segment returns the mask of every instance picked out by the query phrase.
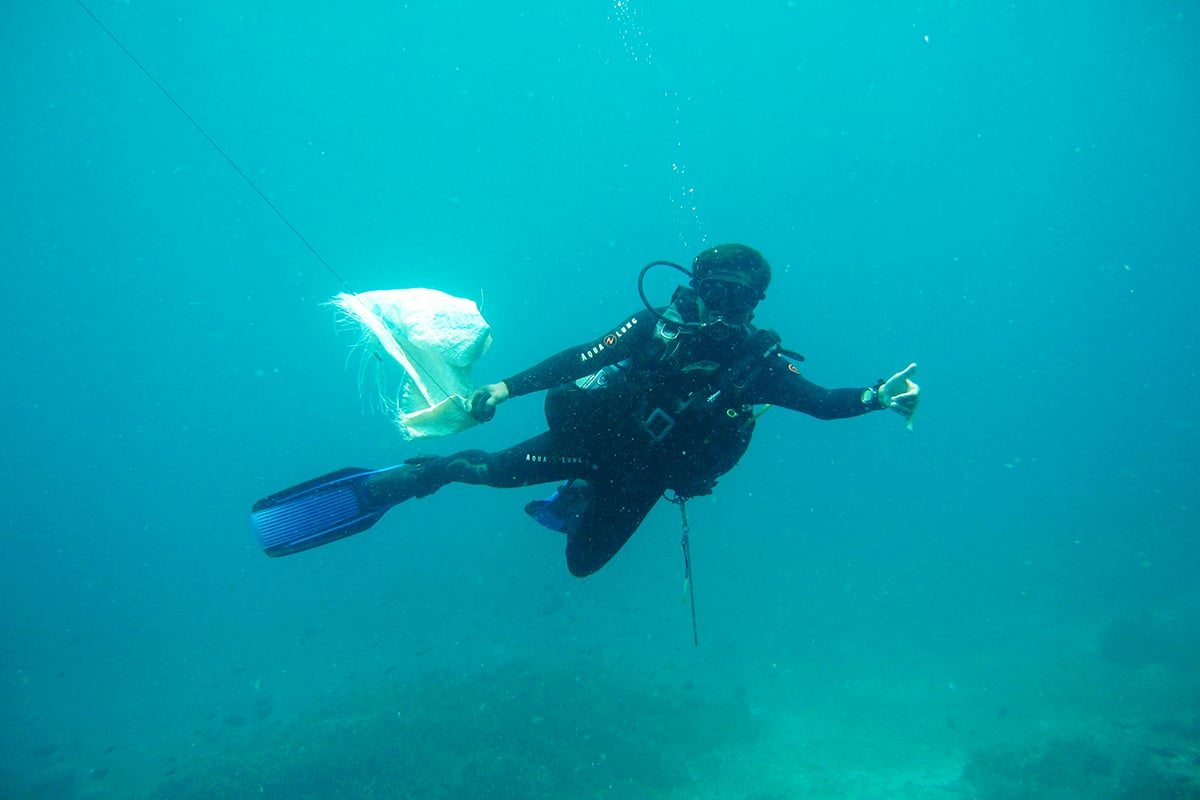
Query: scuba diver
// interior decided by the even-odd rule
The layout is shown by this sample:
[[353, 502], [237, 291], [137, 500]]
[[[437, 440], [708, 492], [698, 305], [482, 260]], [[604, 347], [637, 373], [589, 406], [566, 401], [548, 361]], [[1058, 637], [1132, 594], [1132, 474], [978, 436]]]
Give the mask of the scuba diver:
[[[671, 262], [652, 262], [639, 275], [639, 292], [645, 306], [596, 339], [568, 349], [516, 375], [474, 390], [469, 400], [471, 415], [483, 423], [492, 419], [498, 406], [510, 399], [548, 389], [545, 406], [548, 431], [499, 452], [468, 450], [445, 456], [418, 456], [396, 466], [374, 471], [348, 468], [267, 497], [253, 507], [252, 521], [260, 543], [269, 555], [287, 555], [365, 530], [397, 503], [431, 494], [451, 482], [507, 488], [565, 481], [549, 499], [529, 503], [525, 510], [539, 523], [566, 534], [566, 561], [571, 574], [582, 578], [600, 569], [622, 548], [657, 501], [671, 491], [677, 499], [706, 495], [746, 452], [756, 424], [755, 406], [775, 405], [828, 421], [891, 408], [911, 421], [919, 401], [919, 387], [911, 380], [916, 364], [868, 387], [825, 389], [803, 378], [795, 364], [803, 357], [782, 348], [778, 335], [751, 324], [772, 277], [769, 264], [757, 250], [741, 244], [722, 244], [700, 252], [689, 271]], [[642, 288], [647, 270], [664, 264], [690, 276], [689, 285], [677, 288], [668, 307], [652, 308]]]

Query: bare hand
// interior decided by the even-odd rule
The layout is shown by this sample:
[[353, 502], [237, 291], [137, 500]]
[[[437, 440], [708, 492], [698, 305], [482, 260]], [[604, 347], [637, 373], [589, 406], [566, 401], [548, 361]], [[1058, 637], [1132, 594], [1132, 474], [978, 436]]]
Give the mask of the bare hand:
[[905, 417], [908, 421], [908, 429], [912, 431], [912, 419], [915, 414], [920, 401], [920, 390], [918, 384], [910, 380], [910, 376], [914, 375], [917, 370], [917, 365], [913, 363], [890, 378], [879, 388], [879, 399], [882, 406], [890, 408]]

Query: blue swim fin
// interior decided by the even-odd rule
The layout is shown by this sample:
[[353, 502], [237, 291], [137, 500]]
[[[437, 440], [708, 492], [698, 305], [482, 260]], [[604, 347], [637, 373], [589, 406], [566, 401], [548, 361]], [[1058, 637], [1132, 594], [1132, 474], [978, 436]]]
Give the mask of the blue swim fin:
[[373, 499], [365, 489], [365, 483], [368, 478], [406, 466], [377, 469], [345, 468], [268, 496], [256, 502], [252, 508], [251, 525], [259, 544], [268, 556], [277, 557], [316, 547], [360, 532], [372, 526], [394, 503]]
[[525, 512], [540, 524], [552, 530], [562, 533], [572, 533], [577, 530], [583, 515], [592, 499], [592, 490], [587, 481], [580, 479], [573, 479], [561, 485], [550, 497], [543, 500], [532, 501], [525, 506]]

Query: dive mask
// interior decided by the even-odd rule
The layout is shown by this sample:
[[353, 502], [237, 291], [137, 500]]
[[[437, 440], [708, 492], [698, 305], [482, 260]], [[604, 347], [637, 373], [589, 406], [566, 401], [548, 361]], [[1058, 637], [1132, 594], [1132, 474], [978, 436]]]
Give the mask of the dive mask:
[[761, 292], [746, 284], [717, 278], [703, 278], [696, 283], [697, 294], [705, 307], [715, 312], [733, 315], [744, 315], [752, 311], [763, 296]]

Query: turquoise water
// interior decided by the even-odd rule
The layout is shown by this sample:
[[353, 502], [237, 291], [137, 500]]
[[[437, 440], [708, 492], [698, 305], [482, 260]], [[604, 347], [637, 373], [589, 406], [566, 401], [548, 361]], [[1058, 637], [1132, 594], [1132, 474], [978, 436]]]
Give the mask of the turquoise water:
[[[639, 306], [634, 279], [645, 262], [686, 261], [705, 245], [737, 240], [760, 248], [776, 271], [758, 320], [806, 356], [804, 374], [825, 386], [866, 385], [917, 360], [925, 399], [912, 434], [890, 413], [832, 423], [772, 410], [740, 466], [689, 508], [700, 646], [682, 598], [679, 512], [662, 503], [616, 560], [586, 581], [567, 575], [560, 539], [524, 517], [522, 505], [548, 491], [453, 487], [393, 512], [368, 533], [292, 558], [267, 560], [251, 538], [246, 512], [257, 497], [342, 466], [384, 466], [420, 452], [503, 447], [542, 429], [540, 397], [513, 400], [490, 425], [423, 447], [404, 442], [359, 392], [352, 339], [324, 303], [344, 287], [75, 2], [7, 6], [1, 15], [0, 241], [6, 320], [0, 610], [0, 795], [16, 798], [964, 798], [1200, 798], [1200, 620], [1196, 400], [1200, 11], [1194, 3], [474, 3], [95, 2], [91, 9], [354, 289], [426, 286], [482, 300], [496, 343], [476, 368], [479, 382], [496, 380], [607, 329]], [[670, 276], [653, 275], [650, 294], [668, 296]]]

